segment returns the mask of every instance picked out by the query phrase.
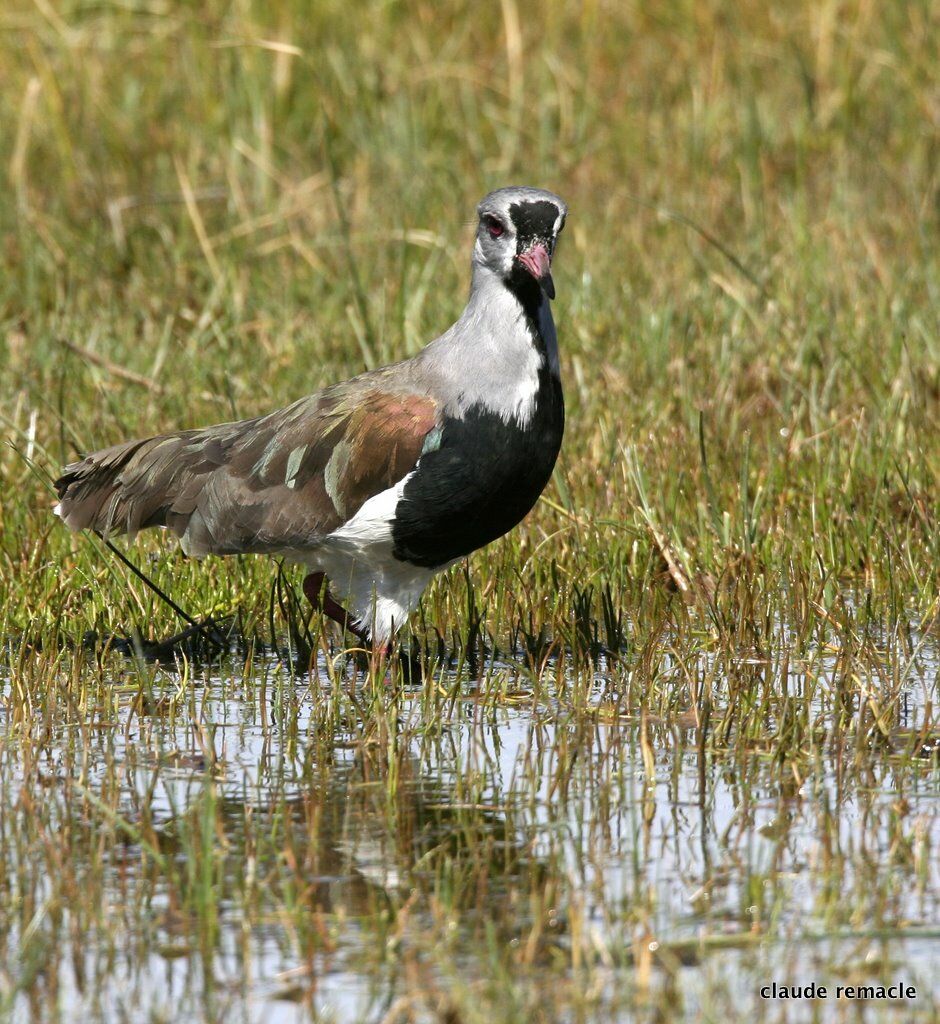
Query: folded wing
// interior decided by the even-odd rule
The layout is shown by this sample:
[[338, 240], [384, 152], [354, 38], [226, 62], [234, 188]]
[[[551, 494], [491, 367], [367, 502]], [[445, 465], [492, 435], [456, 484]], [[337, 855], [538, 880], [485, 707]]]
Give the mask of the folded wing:
[[129, 534], [154, 526], [168, 527], [180, 538], [184, 550], [191, 555], [292, 551], [313, 547], [352, 516], [368, 498], [396, 484], [416, 465], [428, 434], [438, 425], [438, 407], [432, 398], [369, 373], [303, 399], [286, 408], [263, 417], [124, 443], [92, 454], [66, 467], [55, 485], [60, 499], [57, 512], [70, 528]]

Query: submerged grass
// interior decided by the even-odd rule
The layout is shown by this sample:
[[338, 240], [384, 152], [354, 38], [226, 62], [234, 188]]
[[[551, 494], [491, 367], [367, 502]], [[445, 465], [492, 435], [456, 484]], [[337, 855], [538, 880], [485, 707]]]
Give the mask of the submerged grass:
[[[631, 5], [239, 3], [13, 3], [0, 10], [0, 424], [0, 839], [0, 1015], [14, 1019], [701, 1020], [935, 1020], [938, 890], [937, 740], [940, 415], [940, 28], [935, 4]], [[263, 412], [364, 368], [413, 353], [458, 315], [466, 292], [469, 221], [479, 195], [509, 181], [554, 187], [572, 207], [555, 277], [569, 428], [555, 479], [526, 524], [435, 584], [404, 637], [425, 679], [397, 668], [390, 688], [368, 676], [296, 598], [297, 573], [260, 558], [188, 561], [158, 538], [143, 536], [129, 552], [191, 615], [212, 615], [233, 632], [227, 655], [192, 648], [174, 668], [128, 658], [107, 637], [164, 638], [184, 625], [94, 539], [70, 537], [50, 514], [49, 477], [76, 453], [134, 436]], [[878, 984], [913, 982], [918, 999], [784, 1003], [759, 997], [762, 984]]]

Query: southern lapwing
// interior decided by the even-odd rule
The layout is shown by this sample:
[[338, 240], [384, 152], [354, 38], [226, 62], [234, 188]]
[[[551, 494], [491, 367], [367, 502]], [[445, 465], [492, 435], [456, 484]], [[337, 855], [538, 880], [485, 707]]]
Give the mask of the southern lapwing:
[[563, 436], [564, 412], [556, 336], [549, 302], [555, 296], [550, 264], [567, 215], [566, 203], [549, 191], [510, 186], [491, 193], [479, 203], [469, 302], [457, 322], [416, 356], [326, 388], [262, 417], [123, 443], [91, 454], [65, 468], [55, 485], [60, 499], [54, 510], [72, 530], [91, 529], [104, 536], [159, 526], [174, 531], [187, 555], [266, 553], [284, 556], [310, 567], [303, 588], [313, 605], [365, 641], [385, 647], [414, 608], [432, 575], [512, 529], [531, 509], [551, 476]]

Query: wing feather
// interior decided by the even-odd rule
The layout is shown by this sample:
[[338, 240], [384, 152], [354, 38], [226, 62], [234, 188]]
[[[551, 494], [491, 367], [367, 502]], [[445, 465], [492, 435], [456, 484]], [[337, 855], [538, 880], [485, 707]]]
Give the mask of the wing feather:
[[179, 537], [185, 550], [193, 555], [294, 550], [312, 547], [354, 515], [367, 499], [399, 482], [416, 465], [428, 434], [439, 427], [438, 404], [426, 393], [378, 374], [367, 374], [301, 400], [268, 416], [124, 443], [92, 454], [66, 467], [56, 484], [59, 497], [58, 513], [70, 528], [132, 534], [154, 526], [166, 526]]

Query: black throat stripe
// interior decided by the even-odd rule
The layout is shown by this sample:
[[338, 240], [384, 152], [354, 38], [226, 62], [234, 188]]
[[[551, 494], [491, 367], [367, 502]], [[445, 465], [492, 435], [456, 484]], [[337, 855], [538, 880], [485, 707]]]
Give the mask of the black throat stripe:
[[423, 455], [413, 476], [406, 482], [392, 522], [393, 553], [397, 559], [435, 569], [480, 548], [512, 529], [529, 512], [550, 479], [561, 445], [564, 429], [564, 403], [560, 380], [550, 369], [546, 345], [538, 327], [538, 303], [546, 300], [532, 277], [524, 272], [520, 295], [533, 343], [542, 355], [532, 416], [523, 426], [514, 417], [507, 420], [482, 406], [474, 406], [461, 418], [449, 417], [443, 421], [440, 447]]

